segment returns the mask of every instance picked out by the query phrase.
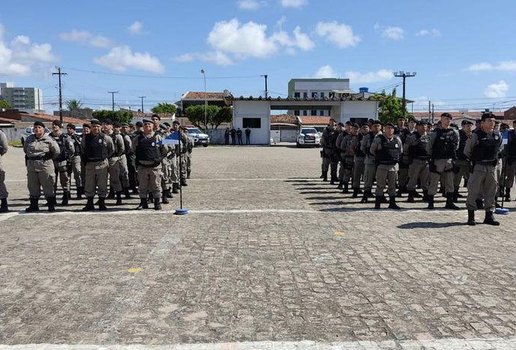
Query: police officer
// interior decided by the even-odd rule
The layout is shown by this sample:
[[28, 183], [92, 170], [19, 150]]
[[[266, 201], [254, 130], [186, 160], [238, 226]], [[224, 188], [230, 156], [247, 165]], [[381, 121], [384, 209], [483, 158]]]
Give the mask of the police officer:
[[116, 194], [116, 205], [122, 205], [122, 184], [120, 180], [120, 164], [122, 155], [125, 153], [125, 148], [123, 139], [120, 134], [115, 132], [113, 127], [113, 123], [110, 119], [106, 119], [103, 123], [103, 132], [112, 139], [114, 147], [114, 152], [110, 156], [108, 160], [109, 162], [108, 173], [109, 171], [110, 193], [110, 197], [112, 197], [112, 193]]
[[404, 145], [404, 153], [409, 153], [409, 180], [407, 185], [408, 195], [407, 202], [411, 203], [415, 202], [415, 198], [420, 197], [415, 190], [419, 179], [424, 194], [423, 201], [428, 201], [429, 168], [428, 167], [429, 155], [427, 152], [427, 144], [429, 141], [429, 137], [427, 133], [427, 123], [421, 121], [417, 123], [416, 132], [407, 137], [406, 143]]
[[[191, 175], [192, 159], [192, 155], [194, 146], [194, 142], [193, 141], [188, 135], [188, 129], [184, 128], [183, 129], [184, 132], [187, 137], [187, 145], [186, 143], [187, 153], [186, 151], [185, 156], [186, 166], [185, 164], [186, 172], [186, 179], [190, 179]], [[247, 143], [247, 134], [246, 136], [246, 145]]]
[[[161, 186], [162, 175], [161, 170], [162, 166], [161, 161], [164, 155], [166, 155], [165, 147], [162, 143], [162, 137], [154, 131], [153, 120], [143, 119], [143, 132], [133, 139], [132, 148], [135, 154], [136, 160], [139, 188], [140, 203], [136, 210], [148, 209], [148, 200], [149, 194], [151, 191], [155, 210], [161, 210], [160, 196], [162, 191]], [[164, 193], [162, 198], [166, 198]]]
[[[137, 192], [136, 168], [135, 161], [135, 155], [132, 146], [134, 135], [132, 130], [134, 126], [132, 124], [122, 123], [122, 127], [121, 132], [124, 140], [126, 151], [125, 155], [126, 157], [128, 173], [128, 180], [129, 188], [133, 193]], [[129, 140], [131, 147], [127, 148], [128, 144], [125, 138], [129, 138]]]
[[403, 150], [401, 140], [394, 133], [394, 125], [390, 123], [384, 124], [384, 130], [383, 134], [378, 134], [374, 139], [370, 149], [370, 153], [375, 156], [377, 166], [376, 177], [377, 184], [375, 196], [375, 209], [379, 209], [384, 195], [384, 190], [386, 186], [388, 187], [389, 201], [388, 209], [400, 209], [396, 202], [396, 186], [398, 175], [399, 166], [398, 166]]
[[322, 163], [322, 175], [323, 181], [328, 181], [327, 175], [330, 167], [331, 171], [331, 181], [335, 183], [337, 176], [337, 171], [338, 159], [336, 153], [336, 140], [338, 136], [336, 129], [336, 122], [334, 118], [330, 118], [328, 126], [324, 130], [321, 139], [321, 146], [323, 147], [322, 154], [321, 152], [323, 158]]
[[[359, 125], [355, 123], [350, 125], [350, 133], [345, 134], [339, 146], [340, 151], [341, 149], [342, 174], [339, 174], [343, 185], [343, 193], [347, 194], [349, 190], [349, 183], [352, 179], [354, 162], [355, 153], [358, 136]], [[341, 133], [344, 135], [344, 132]]]
[[97, 192], [99, 198], [98, 203], [99, 210], [103, 211], [107, 210], [105, 203], [105, 199], [108, 193], [107, 184], [108, 186], [108, 158], [115, 152], [112, 138], [101, 132], [101, 122], [95, 119], [91, 120], [91, 132], [83, 135], [82, 143], [83, 155], [82, 155], [85, 166], [85, 193], [87, 200], [87, 205], [81, 210], [86, 211], [94, 210], [94, 197]]
[[2, 161], [3, 155], [7, 153], [8, 149], [8, 145], [7, 138], [4, 132], [0, 128], [0, 203], [0, 213], [8, 212], [8, 204], [7, 200], [8, 196], [8, 192], [5, 183], [5, 172]]
[[55, 173], [54, 160], [59, 156], [60, 152], [59, 146], [53, 138], [45, 134], [45, 126], [41, 121], [35, 121], [33, 127], [33, 134], [27, 137], [24, 143], [23, 147], [25, 154], [27, 171], [29, 196], [30, 196], [30, 206], [24, 210], [27, 212], [32, 212], [39, 211], [38, 201], [41, 194], [41, 188], [47, 200], [48, 211], [55, 211], [56, 200], [54, 187], [55, 177]]
[[361, 203], [368, 203], [368, 198], [373, 197], [372, 192], [372, 186], [375, 178], [376, 172], [376, 162], [374, 154], [370, 153], [371, 146], [375, 137], [381, 133], [381, 129], [382, 125], [379, 120], [373, 120], [371, 123], [370, 132], [362, 138], [361, 144], [361, 148], [362, 152], [366, 155], [364, 162], [364, 190], [363, 197]]
[[[409, 163], [408, 154], [403, 153], [402, 157], [399, 163], [398, 185], [398, 189], [397, 196], [401, 197], [403, 193], [407, 192], [408, 175]], [[400, 139], [404, 145], [407, 137], [411, 134], [413, 130], [409, 130], [406, 124], [406, 119], [404, 116], [400, 116], [397, 120], [397, 124], [395, 127], [395, 133]]]
[[80, 137], [76, 133], [76, 126], [70, 122], [67, 126], [67, 134], [69, 138], [73, 145], [74, 153], [70, 156], [69, 160], [68, 175], [70, 179], [72, 174], [73, 174], [75, 182], [77, 194], [77, 199], [81, 199], [84, 191], [84, 188], [81, 165], [81, 152], [82, 154], [81, 145], [81, 141]]
[[457, 202], [458, 198], [463, 197], [459, 192], [460, 184], [463, 178], [465, 186], [467, 186], [467, 182], [469, 177], [471, 164], [464, 154], [464, 148], [467, 140], [471, 137], [472, 131], [473, 122], [464, 119], [461, 123], [461, 130], [459, 130], [459, 146], [457, 152], [457, 160], [455, 161], [454, 176], [454, 202]]
[[366, 154], [362, 151], [361, 146], [361, 142], [364, 136], [369, 133], [369, 127], [367, 123], [363, 123], [357, 136], [357, 137], [353, 139], [353, 146], [355, 154], [354, 160], [353, 171], [353, 183], [352, 185], [353, 189], [353, 193], [352, 197], [356, 199], [361, 192], [360, 187], [361, 180], [364, 173], [364, 162]]
[[505, 147], [505, 164], [506, 164], [504, 181], [505, 191], [505, 201], [510, 201], [511, 199], [510, 193], [513, 186], [516, 173], [516, 121], [514, 121], [512, 130], [508, 131], [508, 139], [507, 144]]
[[494, 130], [495, 124], [495, 117], [491, 112], [482, 113], [480, 128], [476, 129], [467, 141], [464, 150], [464, 154], [473, 162], [473, 170], [468, 181], [468, 193], [467, 200], [468, 218], [467, 225], [475, 225], [475, 210], [477, 209], [476, 200], [483, 195], [484, 202], [485, 216], [484, 223], [496, 226], [500, 224], [498, 221], [494, 220], [495, 200], [497, 189], [497, 185], [496, 168], [498, 160], [498, 155], [501, 150], [502, 140], [500, 133]]
[[60, 120], [54, 120], [52, 123], [52, 131], [49, 136], [53, 138], [57, 143], [60, 149], [60, 153], [54, 161], [54, 165], [56, 173], [56, 177], [59, 176], [59, 180], [63, 191], [63, 195], [61, 205], [67, 205], [70, 197], [70, 178], [68, 174], [67, 164], [70, 158], [75, 152], [72, 142], [68, 135], [61, 132], [61, 128], [62, 126]]
[[[113, 125], [115, 135], [118, 134], [122, 137], [124, 145], [124, 153], [120, 157], [119, 165], [120, 179], [122, 187], [122, 190], [124, 194], [126, 199], [130, 199], [131, 198], [129, 190], [130, 188], [129, 180], [128, 159], [128, 153], [131, 154], [132, 152], [132, 142], [129, 136], [122, 132], [122, 128], [123, 124], [116, 121]], [[128, 125], [124, 122], [125, 126]]]
[[434, 197], [437, 192], [439, 179], [441, 179], [447, 199], [445, 209], [459, 209], [453, 202], [453, 198], [454, 186], [453, 181], [454, 175], [453, 171], [454, 161], [459, 144], [459, 136], [458, 131], [451, 127], [452, 116], [448, 113], [442, 113], [440, 119], [440, 127], [436, 128], [430, 135], [429, 141], [427, 145], [427, 151], [430, 156], [429, 171], [430, 169], [430, 179], [428, 193], [428, 209], [434, 209]]

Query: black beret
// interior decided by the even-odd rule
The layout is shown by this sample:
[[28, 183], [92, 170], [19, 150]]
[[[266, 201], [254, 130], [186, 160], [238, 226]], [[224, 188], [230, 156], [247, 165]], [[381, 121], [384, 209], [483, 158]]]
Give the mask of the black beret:
[[137, 121], [135, 124], [136, 127], [143, 127], [143, 122], [141, 121]]
[[385, 123], [384, 125], [385, 127], [389, 127], [394, 128], [394, 124], [390, 123]]
[[67, 128], [70, 128], [74, 130], [76, 129], [75, 125], [71, 123], [68, 123], [67, 126]]
[[83, 128], [91, 128], [91, 124], [87, 123], [85, 123], [81, 126], [83, 126]]
[[35, 121], [33, 125], [34, 127], [39, 126], [43, 127], [44, 128], [45, 128], [45, 124], [44, 126], [43, 122], [39, 121]]
[[174, 120], [173, 123], [174, 124], [179, 124], [180, 126], [180, 122], [178, 120]]
[[58, 120], [54, 120], [52, 123], [52, 125], [56, 125], [57, 126], [62, 127], [62, 125], [60, 121]]
[[113, 121], [110, 119], [108, 118], [104, 120], [103, 123], [104, 124], [109, 125], [113, 125]]
[[452, 117], [450, 113], [446, 112], [445, 112], [441, 114], [441, 117], [445, 117], [451, 119], [452, 119]]
[[166, 122], [165, 122], [162, 124], [168, 127], [172, 126], [169, 124], [171, 123]]
[[153, 124], [153, 121], [149, 119], [143, 119], [142, 122], [137, 122], [136, 125], [139, 126], [138, 123], [141, 123], [141, 126], [143, 126], [143, 124], [149, 124], [147, 123]]
[[358, 130], [359, 126], [358, 123], [353, 123], [350, 125], [354, 128], [357, 128]]
[[473, 125], [474, 123], [472, 121], [468, 120], [463, 120], [461, 123], [461, 125]]
[[97, 119], [92, 119], [91, 121], [90, 119], [90, 124], [93, 125], [101, 125], [102, 123]]
[[161, 118], [158, 114], [154, 114], [150, 117], [153, 118], [159, 118], [157, 119], [161, 120]]
[[374, 125], [375, 124], [383, 125], [381, 121], [379, 120], [373, 120], [372, 124]]
[[116, 122], [113, 123], [113, 126], [116, 128], [118, 128], [122, 126], [121, 123], [116, 121]]

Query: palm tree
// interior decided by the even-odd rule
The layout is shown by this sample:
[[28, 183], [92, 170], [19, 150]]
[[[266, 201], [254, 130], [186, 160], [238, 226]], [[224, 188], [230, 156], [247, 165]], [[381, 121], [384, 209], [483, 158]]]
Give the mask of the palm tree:
[[73, 117], [77, 114], [78, 114], [79, 110], [83, 108], [83, 104], [80, 100], [72, 99], [67, 102], [67, 107], [70, 112], [70, 116]]

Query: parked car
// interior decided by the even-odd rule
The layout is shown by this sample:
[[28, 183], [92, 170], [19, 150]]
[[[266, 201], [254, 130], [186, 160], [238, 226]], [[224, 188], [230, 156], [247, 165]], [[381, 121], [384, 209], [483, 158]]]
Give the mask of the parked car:
[[320, 139], [321, 139], [319, 134], [315, 128], [301, 128], [300, 133], [297, 138], [296, 146], [299, 147], [320, 147]]
[[191, 126], [187, 126], [186, 128], [188, 131], [188, 135], [192, 137], [194, 142], [194, 146], [201, 145], [206, 148], [210, 143], [210, 139], [208, 135], [202, 132], [199, 128]]

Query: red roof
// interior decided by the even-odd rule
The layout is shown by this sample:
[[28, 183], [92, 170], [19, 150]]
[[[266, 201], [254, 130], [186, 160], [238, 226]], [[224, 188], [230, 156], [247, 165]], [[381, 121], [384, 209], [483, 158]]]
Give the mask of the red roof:
[[[481, 111], [470, 111], [466, 112], [450, 111], [434, 111], [434, 118], [440, 118], [441, 114], [446, 112], [450, 114], [454, 120], [455, 119], [461, 118], [480, 119], [483, 112]], [[411, 114], [417, 119], [428, 119], [430, 113], [426, 112], [415, 112]], [[498, 119], [503, 119], [504, 116], [504, 112], [493, 112], [497, 120]]]
[[224, 93], [220, 92], [200, 92], [190, 91], [183, 95], [182, 100], [193, 100], [198, 101], [198, 100], [202, 101], [207, 100], [218, 100], [223, 101], [224, 99]]
[[[0, 118], [9, 120], [10, 122], [17, 121], [26, 121], [26, 119], [34, 119], [39, 120], [43, 122], [51, 122], [58, 119], [60, 117], [51, 115], [39, 113], [29, 113], [23, 112], [16, 110], [9, 110], [0, 112]], [[69, 117], [63, 117], [63, 123], [83, 124], [85, 120]]]
[[271, 115], [271, 124], [275, 123], [292, 124], [297, 124], [297, 119], [295, 116], [287, 114], [281, 114], [279, 115]]
[[302, 125], [328, 125], [331, 117], [329, 116], [298, 116], [299, 122]]

